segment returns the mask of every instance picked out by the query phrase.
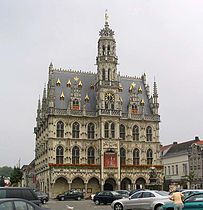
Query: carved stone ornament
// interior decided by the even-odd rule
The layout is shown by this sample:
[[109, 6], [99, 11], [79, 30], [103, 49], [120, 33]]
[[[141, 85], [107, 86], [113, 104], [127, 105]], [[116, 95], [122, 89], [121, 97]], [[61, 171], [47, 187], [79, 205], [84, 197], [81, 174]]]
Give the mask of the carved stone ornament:
[[117, 148], [117, 143], [115, 142], [104, 142], [103, 145], [104, 148]]

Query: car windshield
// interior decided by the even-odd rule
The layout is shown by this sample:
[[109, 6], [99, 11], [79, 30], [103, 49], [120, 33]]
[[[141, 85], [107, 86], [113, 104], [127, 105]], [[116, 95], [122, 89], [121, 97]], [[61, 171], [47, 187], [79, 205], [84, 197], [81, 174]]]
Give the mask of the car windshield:
[[121, 195], [117, 192], [114, 191], [110, 192], [114, 195]]
[[156, 191], [156, 193], [162, 196], [168, 196], [169, 194], [169, 192], [165, 191]]

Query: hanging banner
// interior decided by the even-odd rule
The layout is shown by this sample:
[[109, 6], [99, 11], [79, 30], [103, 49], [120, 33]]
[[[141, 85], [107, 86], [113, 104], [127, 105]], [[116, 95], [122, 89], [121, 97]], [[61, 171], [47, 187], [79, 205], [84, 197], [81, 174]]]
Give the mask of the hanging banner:
[[104, 167], [117, 168], [117, 154], [113, 153], [105, 153], [104, 156]]

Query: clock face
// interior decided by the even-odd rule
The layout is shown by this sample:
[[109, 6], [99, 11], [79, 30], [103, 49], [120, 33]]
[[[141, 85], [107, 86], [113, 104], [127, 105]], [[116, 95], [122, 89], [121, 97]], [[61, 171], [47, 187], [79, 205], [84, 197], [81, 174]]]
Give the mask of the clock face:
[[113, 94], [109, 93], [106, 93], [105, 98], [106, 101], [114, 101], [114, 99], [115, 99]]

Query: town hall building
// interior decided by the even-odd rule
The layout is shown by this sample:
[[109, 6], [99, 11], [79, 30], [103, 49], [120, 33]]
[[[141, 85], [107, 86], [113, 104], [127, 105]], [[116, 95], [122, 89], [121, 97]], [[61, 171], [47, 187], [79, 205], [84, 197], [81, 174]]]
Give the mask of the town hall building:
[[108, 20], [106, 15], [104, 28], [99, 31], [98, 48], [96, 59], [97, 69], [96, 73], [57, 69], [51, 63], [49, 67], [47, 88], [44, 88], [42, 100], [39, 99], [38, 104], [36, 123], [34, 130], [36, 136], [35, 149], [35, 160], [36, 180], [38, 188], [43, 191], [49, 193], [51, 197], [55, 197], [59, 193], [73, 189], [76, 189], [84, 192], [86, 196], [101, 190], [108, 190], [144, 188], [152, 182], [162, 185], [163, 179], [163, 168], [160, 157], [159, 126], [160, 121], [157, 85], [154, 81], [153, 92], [150, 96], [149, 87], [146, 81], [146, 75], [144, 74], [140, 77], [121, 76], [118, 72], [118, 59], [116, 51], [116, 42], [114, 36], [114, 32], [109, 26]]

